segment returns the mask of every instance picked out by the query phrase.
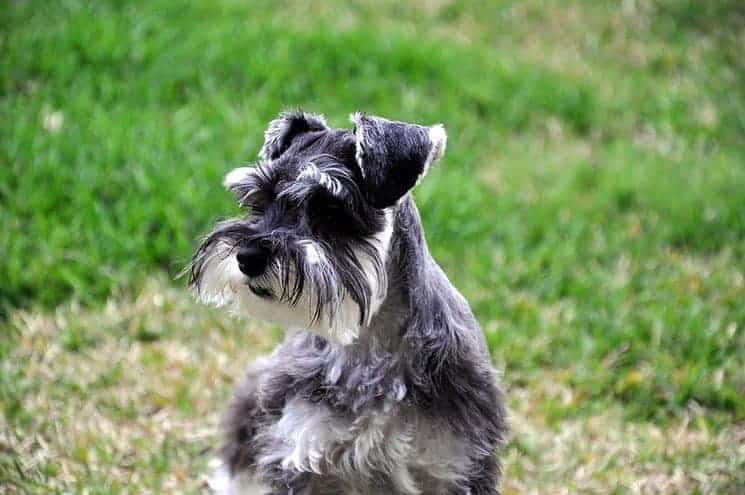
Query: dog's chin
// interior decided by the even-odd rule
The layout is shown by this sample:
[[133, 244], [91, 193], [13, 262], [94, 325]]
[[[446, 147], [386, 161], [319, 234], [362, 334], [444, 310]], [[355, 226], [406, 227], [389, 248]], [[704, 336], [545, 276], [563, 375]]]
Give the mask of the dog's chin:
[[285, 328], [297, 328], [307, 330], [343, 345], [351, 344], [358, 338], [360, 327], [359, 322], [360, 314], [358, 306], [347, 297], [334, 307], [333, 316], [324, 311], [317, 320], [313, 318], [315, 307], [312, 303], [313, 297], [308, 294], [303, 294], [294, 305], [279, 299], [281, 289], [264, 280], [248, 279], [239, 269], [233, 257], [226, 257], [209, 264], [205, 269], [198, 293], [199, 299], [208, 304], [225, 308], [236, 314], [250, 317], [278, 325]]
[[250, 291], [255, 295], [263, 299], [271, 300], [275, 298], [274, 293], [270, 288], [264, 287], [260, 285], [256, 285], [251, 283], [252, 282], [247, 282], [247, 285]]
[[285, 328], [292, 329], [298, 328], [310, 331], [340, 344], [345, 345], [353, 343], [359, 335], [359, 311], [354, 304], [342, 303], [333, 316], [323, 314], [317, 319], [313, 320], [314, 307], [308, 303], [309, 297], [304, 296], [294, 305], [284, 301], [279, 301], [276, 296], [279, 291], [273, 288], [247, 284], [236, 292], [235, 302], [231, 307], [236, 313], [279, 325]]

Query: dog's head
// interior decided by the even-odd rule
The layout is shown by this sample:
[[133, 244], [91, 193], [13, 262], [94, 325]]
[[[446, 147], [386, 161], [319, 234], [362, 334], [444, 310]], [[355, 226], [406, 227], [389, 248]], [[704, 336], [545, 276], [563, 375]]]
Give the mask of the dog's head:
[[396, 204], [414, 187], [445, 150], [446, 136], [443, 126], [423, 127], [360, 114], [352, 114], [353, 130], [330, 129], [322, 117], [301, 112], [283, 113], [268, 126], [256, 166], [235, 169], [226, 176], [224, 184], [247, 212], [245, 217], [220, 223], [204, 240], [193, 257], [190, 274], [190, 286], [202, 301], [220, 306], [228, 306], [258, 318], [288, 326], [304, 327], [343, 344], [355, 340], [361, 326], [366, 325], [387, 295], [386, 260], [393, 230], [393, 216]]

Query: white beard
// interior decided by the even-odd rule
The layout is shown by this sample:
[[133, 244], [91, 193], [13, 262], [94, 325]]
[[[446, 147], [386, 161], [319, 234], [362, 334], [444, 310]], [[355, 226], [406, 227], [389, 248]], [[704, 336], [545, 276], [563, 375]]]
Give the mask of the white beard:
[[[270, 290], [274, 297], [270, 298], [257, 296], [248, 286], [249, 279], [240, 271], [233, 247], [226, 243], [218, 243], [204, 263], [202, 276], [197, 291], [197, 297], [204, 303], [218, 307], [225, 307], [237, 314], [249, 316], [288, 328], [300, 328], [308, 330], [343, 345], [348, 345], [358, 338], [360, 330], [360, 308], [345, 291], [340, 289], [339, 297], [330, 303], [330, 311], [322, 313], [319, 318], [314, 319], [315, 297], [312, 289], [305, 288], [295, 305], [278, 301], [275, 297], [283, 292], [275, 276], [258, 277], [251, 280], [252, 285]], [[370, 310], [363, 325], [367, 325], [386, 297], [387, 285], [384, 269], [392, 232], [391, 213], [386, 211], [384, 228], [371, 239], [383, 267], [383, 273], [378, 273], [372, 260], [361, 251], [356, 253], [363, 269], [363, 273], [371, 293]], [[305, 253], [303, 261], [309, 271], [314, 270], [327, 273], [332, 280], [336, 279], [324, 249], [312, 240], [304, 240], [299, 242]], [[313, 280], [308, 276], [307, 281]]]

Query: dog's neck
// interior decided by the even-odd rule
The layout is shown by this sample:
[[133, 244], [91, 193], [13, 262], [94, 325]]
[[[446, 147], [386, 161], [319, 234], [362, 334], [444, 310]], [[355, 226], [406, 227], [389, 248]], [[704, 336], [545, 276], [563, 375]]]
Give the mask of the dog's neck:
[[399, 348], [404, 335], [411, 329], [410, 320], [418, 310], [427, 310], [416, 306], [424, 300], [432, 296], [428, 286], [441, 272], [434, 262], [427, 247], [419, 214], [411, 197], [407, 196], [397, 205], [393, 220], [393, 231], [386, 262], [387, 280], [388, 284], [386, 296], [368, 326], [361, 328], [360, 337], [354, 345], [362, 352], [375, 352], [375, 349], [396, 352]]

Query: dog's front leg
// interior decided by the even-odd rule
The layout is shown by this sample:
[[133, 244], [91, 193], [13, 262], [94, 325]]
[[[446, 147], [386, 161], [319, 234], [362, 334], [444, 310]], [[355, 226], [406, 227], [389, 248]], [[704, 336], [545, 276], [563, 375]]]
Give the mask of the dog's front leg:
[[225, 414], [223, 421], [224, 438], [220, 454], [223, 462], [233, 476], [254, 469], [259, 447], [256, 441], [256, 435], [262, 425], [266, 420], [266, 414], [260, 406], [257, 392], [260, 378], [260, 370], [258, 366], [251, 367], [236, 389], [232, 400]]

